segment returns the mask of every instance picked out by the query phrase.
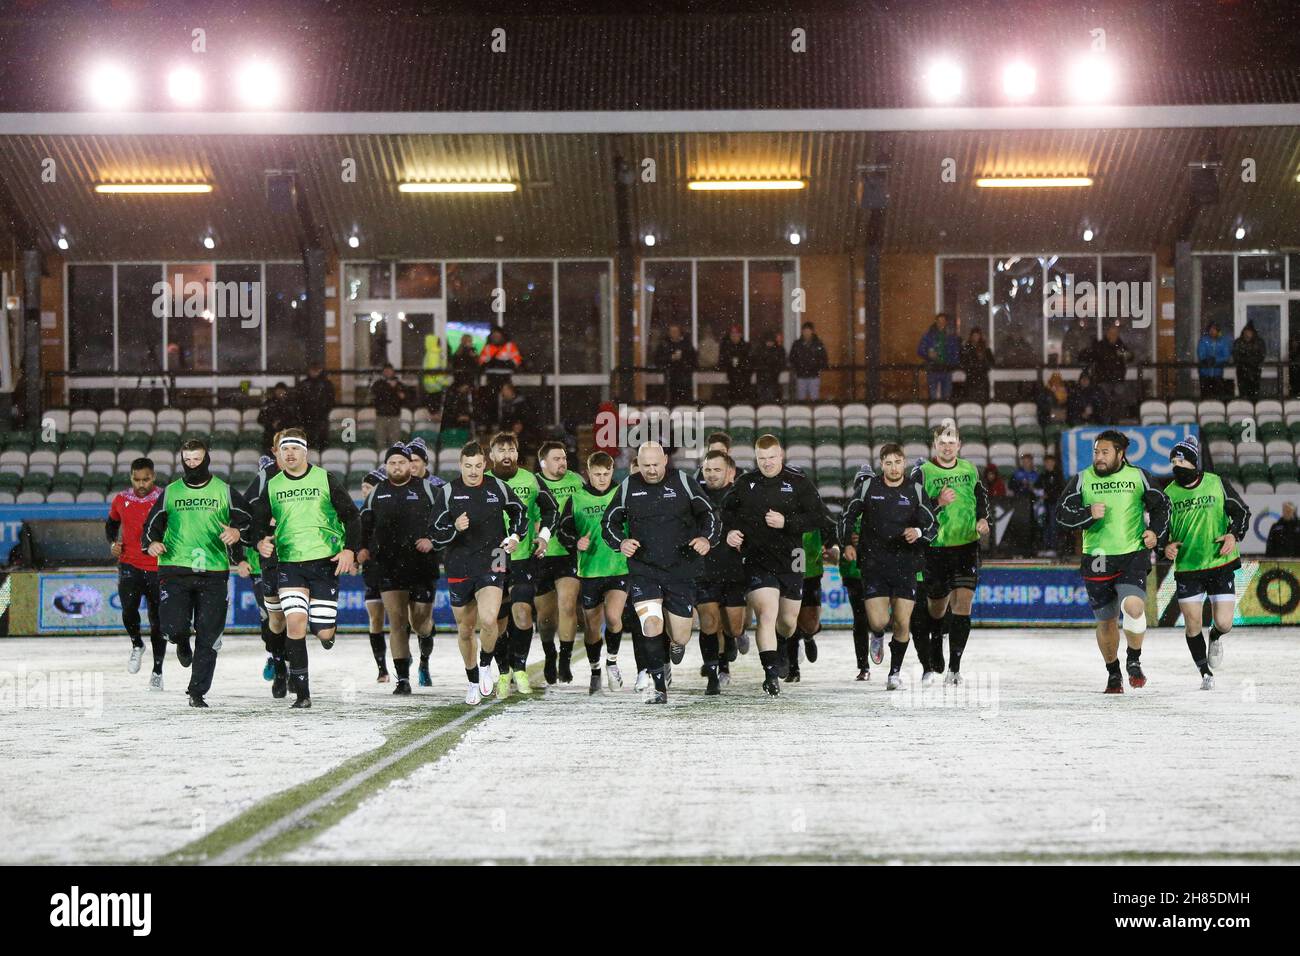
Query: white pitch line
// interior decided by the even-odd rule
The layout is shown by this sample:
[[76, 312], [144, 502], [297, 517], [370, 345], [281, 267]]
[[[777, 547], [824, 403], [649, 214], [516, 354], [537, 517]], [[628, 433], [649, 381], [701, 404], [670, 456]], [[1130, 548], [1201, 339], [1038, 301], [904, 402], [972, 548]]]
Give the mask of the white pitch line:
[[251, 853], [298, 824], [318, 810], [332, 803], [394, 764], [473, 718], [501, 701], [494, 697], [490, 702], [473, 709], [406, 745], [393, 754], [358, 772], [319, 796], [249, 837], [202, 864], [209, 866], [228, 865], [239, 862]]

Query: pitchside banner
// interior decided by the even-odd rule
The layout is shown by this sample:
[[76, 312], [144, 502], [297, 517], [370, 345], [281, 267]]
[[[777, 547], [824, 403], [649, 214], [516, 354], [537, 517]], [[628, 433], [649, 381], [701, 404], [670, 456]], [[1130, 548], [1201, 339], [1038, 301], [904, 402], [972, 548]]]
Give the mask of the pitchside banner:
[[[1243, 560], [1241, 566], [1235, 573], [1235, 586], [1237, 601], [1234, 625], [1300, 625], [1300, 560]], [[1171, 568], [1163, 577], [1155, 598], [1158, 627], [1181, 627], [1183, 619], [1175, 598], [1175, 581]]]
[[18, 542], [24, 520], [51, 519], [80, 519], [105, 521], [108, 514], [109, 503], [69, 504], [11, 505], [0, 505], [0, 550], [0, 559], [7, 557], [10, 551]]
[[1263, 555], [1265, 553], [1268, 535], [1274, 523], [1281, 517], [1283, 503], [1300, 504], [1300, 496], [1271, 494], [1246, 494], [1241, 487], [1237, 485], [1237, 490], [1246, 502], [1251, 512], [1249, 528], [1246, 536], [1240, 544], [1240, 549], [1243, 554]]
[[1067, 429], [1061, 436], [1063, 473], [1068, 477], [1078, 473], [1091, 465], [1093, 441], [1100, 432], [1112, 429], [1119, 430], [1129, 438], [1130, 445], [1126, 453], [1129, 463], [1146, 470], [1156, 476], [1168, 476], [1171, 471], [1169, 456], [1175, 444], [1187, 436], [1198, 436], [1197, 425], [1181, 425], [1129, 426], [1090, 426]]

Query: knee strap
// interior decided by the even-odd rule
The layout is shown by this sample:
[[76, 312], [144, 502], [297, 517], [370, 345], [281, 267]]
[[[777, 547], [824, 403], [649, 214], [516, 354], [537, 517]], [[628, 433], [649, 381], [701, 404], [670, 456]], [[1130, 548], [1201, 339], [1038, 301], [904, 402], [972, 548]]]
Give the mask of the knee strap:
[[1145, 632], [1147, 628], [1147, 623], [1145, 611], [1140, 615], [1135, 617], [1130, 616], [1126, 609], [1125, 610], [1121, 604], [1122, 627], [1127, 632], [1135, 634], [1141, 634]]
[[317, 634], [322, 630], [331, 629], [336, 626], [337, 612], [337, 601], [317, 599], [312, 599], [309, 604], [308, 612], [310, 633]]
[[663, 621], [663, 605], [661, 600], [654, 600], [640, 603], [634, 607], [643, 628], [648, 619], [656, 618]]

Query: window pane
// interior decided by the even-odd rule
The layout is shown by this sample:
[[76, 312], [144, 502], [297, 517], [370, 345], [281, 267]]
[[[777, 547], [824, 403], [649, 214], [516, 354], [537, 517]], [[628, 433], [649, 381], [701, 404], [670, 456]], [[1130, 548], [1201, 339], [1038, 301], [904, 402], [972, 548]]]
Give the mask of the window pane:
[[1289, 282], [1291, 291], [1300, 290], [1300, 253], [1291, 253], [1289, 257]]
[[1202, 332], [1212, 323], [1216, 323], [1224, 335], [1232, 336], [1234, 328], [1233, 256], [1228, 255], [1194, 256], [1193, 283], [1194, 300], [1199, 318], [1199, 326]]
[[1098, 304], [1102, 310], [1104, 325], [1119, 324], [1121, 341], [1134, 353], [1137, 361], [1151, 360], [1155, 329], [1155, 291], [1151, 273], [1151, 259], [1145, 256], [1107, 256], [1102, 259], [1102, 286]]
[[1005, 366], [1022, 366], [1036, 364], [1042, 360], [1042, 329], [1044, 300], [1039, 259], [1035, 257], [1012, 257], [994, 262], [994, 314], [992, 347], [997, 364]]
[[[193, 264], [166, 264], [166, 279], [170, 285], [174, 301], [167, 321], [168, 341], [168, 369], [172, 371], [213, 371], [212, 343], [213, 325], [211, 317], [201, 314], [205, 305], [207, 283], [214, 279], [214, 265], [210, 262]], [[198, 283], [204, 290], [203, 294], [195, 298]], [[187, 285], [190, 289], [189, 306], [187, 310]]]
[[303, 265], [296, 264], [266, 264], [266, 305], [267, 315], [266, 342], [268, 370], [299, 374], [305, 371], [306, 356], [307, 320], [305, 274]]
[[1046, 291], [1047, 335], [1046, 353], [1048, 362], [1067, 366], [1079, 364], [1079, 355], [1099, 338], [1099, 328], [1096, 298], [1097, 268], [1095, 257], [1052, 257], [1048, 259], [1048, 286]]
[[70, 266], [68, 297], [70, 336], [69, 354], [71, 370], [79, 372], [111, 372], [113, 368], [113, 308], [112, 285], [112, 265]]
[[498, 326], [498, 316], [492, 311], [492, 295], [497, 279], [497, 267], [494, 262], [482, 263], [450, 263], [446, 264], [447, 282], [446, 303], [448, 328], [466, 326], [477, 329], [490, 328]]
[[780, 343], [784, 344], [787, 330], [793, 326], [793, 290], [795, 282], [795, 262], [791, 260], [775, 260], [771, 261], [751, 261], [749, 265], [749, 329], [748, 340], [756, 346], [762, 344], [768, 335], [776, 335]]
[[162, 371], [162, 318], [154, 314], [155, 295], [154, 286], [163, 278], [163, 268], [161, 263], [149, 265], [118, 265], [117, 301], [118, 305], [118, 369], [125, 373]]
[[652, 260], [644, 262], [643, 318], [645, 333], [643, 344], [645, 361], [649, 362], [661, 340], [667, 337], [669, 325], [679, 324], [686, 337], [690, 338], [692, 326], [691, 315], [691, 262], [684, 260]]
[[[397, 317], [400, 330], [401, 347], [400, 366], [405, 369], [420, 369], [425, 367], [426, 354], [429, 350], [428, 337], [434, 333], [434, 316], [430, 313], [398, 312]], [[423, 376], [419, 375], [418, 380], [423, 388]], [[446, 366], [446, 357], [444, 353], [442, 368]]]
[[560, 373], [565, 374], [600, 373], [608, 370], [606, 358], [611, 330], [611, 283], [609, 262], [560, 262], [559, 270]]
[[1284, 257], [1280, 255], [1240, 255], [1237, 260], [1238, 276], [1238, 290], [1243, 292], [1260, 291], [1284, 291]]
[[437, 262], [423, 262], [419, 263], [398, 263], [396, 276], [397, 298], [436, 298], [441, 296], [441, 265]]
[[[984, 330], [987, 341], [989, 316], [988, 261], [984, 258], [954, 258], [942, 260], [941, 298], [943, 311], [949, 316], [952, 324], [950, 328], [958, 332], [964, 340], [973, 328]], [[929, 323], [922, 323], [927, 329]]]
[[261, 268], [257, 263], [247, 264], [221, 264], [216, 267], [217, 303], [208, 303], [216, 316], [218, 363], [218, 371], [240, 374], [262, 369], [262, 307]]
[[553, 283], [553, 264], [549, 262], [507, 263], [502, 265], [502, 276], [506, 298], [505, 326], [521, 352], [523, 360], [522, 369], [527, 373], [553, 374], [555, 361]]
[[348, 300], [365, 299], [391, 299], [391, 263], [353, 263], [346, 266], [345, 275], [345, 295]]
[[725, 339], [734, 324], [743, 327], [744, 313], [744, 264], [739, 260], [729, 261], [701, 261], [697, 263], [698, 367], [703, 370], [716, 368], [720, 343]]

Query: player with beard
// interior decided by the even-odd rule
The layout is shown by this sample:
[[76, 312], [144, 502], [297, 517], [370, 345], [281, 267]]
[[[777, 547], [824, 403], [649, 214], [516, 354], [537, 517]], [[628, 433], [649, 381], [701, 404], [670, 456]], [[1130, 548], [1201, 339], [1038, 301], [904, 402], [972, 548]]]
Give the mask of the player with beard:
[[[571, 661], [577, 629], [577, 617], [580, 586], [575, 553], [564, 545], [557, 534], [550, 539], [544, 552], [535, 562], [538, 568], [534, 602], [537, 610], [537, 623], [543, 647], [553, 646], [555, 635], [559, 636], [557, 675], [560, 682], [572, 683]], [[568, 470], [567, 451], [562, 443], [548, 440], [539, 447], [537, 479], [553, 498], [558, 513], [562, 515], [570, 497], [583, 486], [582, 477]], [[600, 641], [600, 632], [598, 628], [585, 636], [589, 654], [594, 641]]]
[[971, 625], [971, 611], [980, 565], [979, 539], [989, 533], [989, 498], [975, 466], [959, 456], [961, 441], [957, 427], [950, 419], [932, 429], [932, 457], [913, 466], [908, 482], [921, 485], [929, 499], [928, 503], [937, 514], [938, 530], [927, 551], [923, 578], [926, 601], [912, 617], [913, 638], [923, 669], [922, 686], [930, 686], [944, 669], [943, 638], [944, 621], [949, 609], [952, 613], [949, 670], [944, 683], [955, 685], [962, 683], [960, 668]]
[[780, 696], [778, 641], [788, 641], [796, 630], [804, 589], [805, 555], [803, 545], [803, 532], [821, 527], [826, 509], [807, 475], [786, 467], [779, 439], [767, 433], [755, 441], [757, 468], [739, 477], [723, 505], [723, 519], [729, 528], [725, 542], [741, 552], [747, 577], [747, 601], [757, 619], [757, 640], [765, 677], [762, 689], [772, 697]]
[[253, 506], [253, 536], [264, 559], [274, 551], [278, 559], [278, 597], [286, 622], [286, 657], [289, 681], [295, 692], [294, 709], [311, 708], [306, 634], [310, 631], [327, 651], [335, 642], [337, 618], [338, 576], [353, 572], [361, 540], [360, 513], [343, 483], [336, 475], [308, 462], [306, 434], [302, 429], [290, 428], [281, 433], [277, 446], [281, 470], [267, 481], [265, 492]]
[[696, 481], [684, 472], [667, 469], [667, 456], [660, 444], [646, 441], [638, 450], [639, 474], [629, 476], [619, 486], [602, 519], [602, 537], [611, 548], [619, 549], [628, 560], [628, 595], [641, 624], [643, 654], [656, 691], [646, 702], [663, 705], [667, 700], [663, 638], [666, 632], [671, 642], [669, 656], [673, 663], [680, 663], [691, 636], [694, 590], [699, 560], [718, 542], [720, 525], [710, 503]]
[[[856, 488], [840, 519], [840, 536], [847, 541], [857, 525], [857, 543], [845, 549], [858, 566], [865, 613], [871, 635], [871, 649], [878, 663], [880, 658], [876, 649], [883, 646], [883, 633], [893, 619], [887, 690], [897, 690], [901, 685], [901, 667], [907, 650], [909, 624], [917, 590], [917, 574], [924, 566], [928, 546], [939, 530], [923, 487], [907, 480], [905, 455], [900, 445], [890, 443], [880, 449], [881, 474], [866, 477]], [[860, 667], [865, 669], [862, 652], [858, 649]]]
[[[407, 447], [399, 443], [388, 449], [385, 458], [386, 478], [372, 490], [361, 511], [363, 549], [357, 555], [364, 563], [373, 555], [382, 570], [380, 590], [385, 610], [392, 625], [391, 646], [397, 677], [394, 695], [411, 695], [410, 603], [429, 597], [426, 556], [435, 550], [426, 530], [430, 525], [435, 493], [430, 484], [413, 476]], [[421, 644], [421, 686], [431, 686], [425, 647]]]
[[[720, 658], [720, 674], [727, 673], [727, 663], [735, 661], [737, 654], [744, 655], [749, 653], [751, 641], [747, 632], [752, 622], [751, 611], [747, 604], [743, 609], [740, 630], [732, 637], [728, 637], [728, 649]], [[728, 467], [726, 482], [728, 486], [733, 485], [738, 475], [738, 469], [730, 454], [733, 440], [728, 432], [719, 430], [712, 432], [706, 437], [705, 448], [706, 455], [711, 452], [718, 451], [727, 455]], [[696, 473], [696, 479], [703, 487], [703, 459]], [[701, 676], [707, 677], [707, 668], [702, 664]]]
[[[1202, 676], [1202, 690], [1214, 689], [1213, 669], [1222, 662], [1222, 637], [1231, 630], [1235, 614], [1235, 572], [1240, 566], [1238, 543], [1249, 530], [1250, 510], [1232, 485], [1219, 475], [1203, 470], [1200, 445], [1196, 437], [1190, 436], [1177, 443], [1171, 451], [1172, 474], [1163, 491], [1170, 502], [1169, 542], [1165, 548], [1165, 557], [1174, 562], [1175, 593], [1184, 619], [1187, 645]], [[1203, 614], [1207, 595], [1213, 612], [1208, 651], [1205, 640]]]
[[[427, 687], [432, 684], [429, 669], [429, 657], [432, 652], [436, 629], [433, 616], [433, 604], [439, 576], [439, 567], [436, 551], [418, 552], [410, 556], [411, 563], [419, 569], [413, 583], [417, 586], [409, 592], [408, 611], [409, 631], [416, 635], [420, 650], [418, 677], [420, 686]], [[422, 438], [417, 438], [404, 446], [409, 458], [411, 479], [428, 486], [431, 493], [446, 483], [440, 477], [429, 473], [429, 454]]]
[[162, 671], [168, 645], [161, 632], [160, 603], [157, 559], [144, 550], [140, 539], [144, 522], [162, 492], [155, 484], [154, 464], [150, 458], [137, 458], [130, 464], [131, 489], [117, 494], [112, 501], [105, 527], [111, 553], [118, 561], [118, 591], [122, 620], [131, 642], [131, 649], [127, 667], [128, 673], [138, 673], [144, 653], [139, 607], [142, 597], [148, 607], [153, 663], [149, 684], [150, 690], [163, 691]]
[[608, 690], [620, 689], [623, 684], [616, 657], [621, 646], [627, 591], [627, 562], [624, 555], [608, 546], [601, 535], [601, 520], [615, 492], [613, 484], [613, 458], [605, 452], [595, 452], [587, 459], [587, 482], [565, 499], [558, 533], [566, 548], [577, 555], [577, 572], [580, 580], [586, 650], [591, 672], [588, 694], [597, 694], [601, 688], [602, 625], [604, 630], [603, 644], [607, 649], [605, 673]]
[[[384, 624], [385, 612], [380, 587], [382, 580], [382, 570], [372, 551], [368, 551], [371, 557], [360, 564], [365, 591], [365, 605], [368, 621], [368, 633], [370, 644], [378, 669], [377, 683], [389, 683], [390, 677], [386, 664], [387, 642]], [[387, 477], [383, 469], [377, 469], [368, 473], [362, 481], [361, 488], [363, 501], [368, 499], [373, 490]]]
[[[736, 639], [743, 627], [746, 581], [744, 565], [739, 552], [735, 548], [722, 546], [712, 549], [703, 559], [695, 587], [695, 601], [700, 624], [700, 643], [704, 661], [703, 675], [708, 681], [706, 696], [719, 694], [722, 685], [730, 682], [729, 663], [735, 659]], [[701, 470], [704, 477], [704, 492], [717, 514], [724, 518], [720, 536], [724, 538], [730, 529], [726, 524], [723, 502], [734, 487], [735, 464], [728, 454], [720, 450], [711, 450], [705, 456]]]
[[[210, 458], [205, 443], [193, 438], [182, 445], [183, 478], [173, 480], [155, 502], [142, 528], [141, 540], [147, 552], [158, 559], [161, 627], [168, 640], [178, 645], [178, 657], [184, 667], [193, 664], [187, 694], [191, 708], [208, 708], [205, 698], [212, 684], [228, 608], [228, 583], [230, 563], [244, 560], [240, 534], [251, 526], [247, 501], [224, 481], [210, 473]], [[187, 651], [192, 627], [195, 643], [192, 657]]]
[[[501, 432], [493, 437], [490, 452], [492, 476], [504, 482], [525, 506], [527, 519], [524, 533], [509, 562], [508, 597], [498, 610], [498, 617], [505, 622], [505, 638], [495, 644], [498, 669], [497, 687], [498, 697], [508, 696], [512, 680], [519, 693], [531, 693], [526, 667], [532, 640], [535, 616], [534, 607], [539, 562], [558, 526], [559, 515], [554, 499], [533, 473], [518, 466], [518, 443], [513, 433]], [[544, 676], [549, 685], [556, 682], [556, 650], [553, 644], [542, 643], [545, 656]]]
[[[473, 706], [492, 693], [491, 665], [499, 631], [498, 612], [509, 577], [510, 556], [517, 551], [528, 530], [527, 508], [506, 482], [486, 472], [486, 458], [478, 442], [470, 442], [460, 450], [460, 478], [438, 489], [429, 536], [435, 547], [443, 549], [451, 603], [457, 625], [458, 639], [468, 682], [466, 703]], [[496, 683], [500, 699], [509, 695], [510, 677], [508, 669]], [[526, 677], [517, 684], [520, 693], [532, 693]], [[475, 630], [477, 626], [480, 645], [476, 651]]]
[[1069, 479], [1059, 500], [1057, 518], [1060, 527], [1083, 530], [1081, 571], [1096, 621], [1097, 642], [1108, 671], [1107, 694], [1124, 693], [1118, 655], [1121, 621], [1127, 644], [1126, 663], [1131, 687], [1140, 688], [1147, 682], [1139, 660], [1146, 628], [1146, 581], [1151, 569], [1151, 549], [1164, 547], [1168, 540], [1170, 502], [1148, 473], [1127, 462], [1128, 437], [1114, 429], [1101, 432], [1094, 440], [1093, 465]]

